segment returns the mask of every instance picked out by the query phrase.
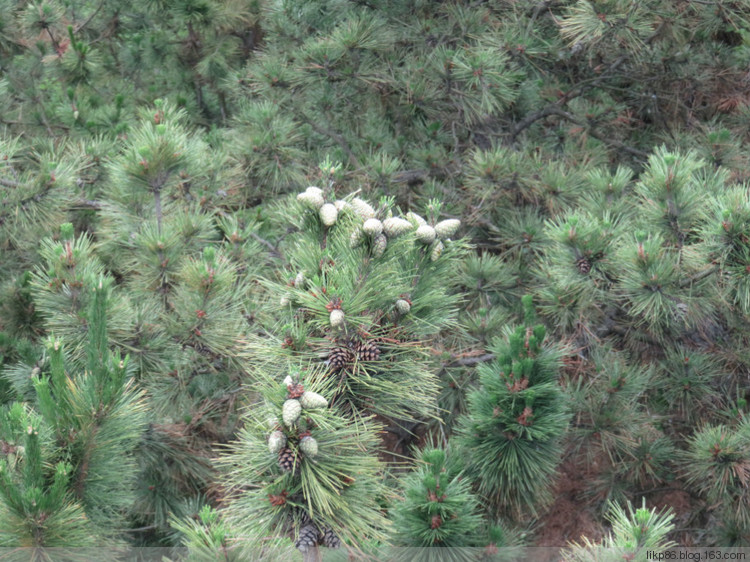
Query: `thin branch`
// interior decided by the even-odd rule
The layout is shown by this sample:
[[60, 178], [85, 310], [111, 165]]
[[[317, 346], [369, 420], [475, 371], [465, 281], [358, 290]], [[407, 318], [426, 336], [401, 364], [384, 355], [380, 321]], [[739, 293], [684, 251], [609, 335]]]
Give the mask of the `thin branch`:
[[608, 137], [595, 129], [589, 124], [582, 121], [571, 113], [555, 106], [545, 108], [549, 110], [549, 115], [556, 115], [581, 126], [585, 128], [589, 135], [615, 148], [631, 154], [640, 158], [646, 159], [649, 157], [649, 153], [640, 150]]
[[0, 185], [11, 188], [16, 188], [20, 186], [21, 184], [17, 182], [10, 180], [0, 178]]
[[409, 184], [422, 183], [430, 176], [426, 170], [416, 170], [406, 170], [395, 174], [391, 179], [392, 182], [397, 183], [405, 183]]
[[520, 133], [537, 121], [551, 115], [555, 114], [559, 107], [558, 102], [555, 103], [532, 113], [527, 116], [515, 126], [510, 136], [511, 142], [514, 142]]
[[106, 0], [102, 0], [94, 12], [79, 26], [75, 29], [75, 33], [78, 33], [87, 26], [98, 13], [104, 5], [105, 1]]
[[[544, 108], [528, 115], [514, 127], [510, 136], [511, 142], [515, 142], [516, 139], [521, 132], [537, 121], [557, 112], [564, 105], [572, 99], [579, 97], [589, 90], [598, 86], [623, 64], [629, 59], [629, 54], [625, 53], [620, 56], [606, 69], [602, 72], [599, 76], [582, 81], [575, 85], [558, 100]], [[668, 21], [664, 20], [643, 43], [649, 45], [660, 35], [662, 30], [666, 25]], [[624, 144], [621, 148], [627, 151], [627, 147]]]
[[73, 207], [78, 208], [98, 210], [102, 209], [104, 205], [101, 202], [93, 200], [87, 200], [83, 199], [75, 202]]
[[138, 532], [143, 532], [158, 529], [158, 525], [149, 525], [147, 526], [139, 527], [137, 528], [127, 529], [123, 529], [120, 531], [133, 533]]
[[332, 130], [327, 128], [311, 119], [308, 118], [305, 114], [300, 112], [299, 116], [317, 132], [329, 137], [338, 143], [348, 156], [351, 165], [356, 168], [360, 167], [358, 160], [345, 138], [340, 134]]
[[469, 357], [458, 359], [446, 364], [445, 367], [469, 366], [494, 360], [496, 355], [492, 353], [487, 353], [479, 356]]
[[709, 276], [718, 271], [719, 271], [720, 267], [716, 265], [700, 272], [689, 278], [683, 280], [679, 283], [679, 287], [682, 288], [686, 287]]
[[277, 247], [276, 247], [268, 241], [251, 231], [249, 234], [255, 240], [268, 248], [272, 256], [281, 259], [286, 264], [284, 257], [278, 249]]

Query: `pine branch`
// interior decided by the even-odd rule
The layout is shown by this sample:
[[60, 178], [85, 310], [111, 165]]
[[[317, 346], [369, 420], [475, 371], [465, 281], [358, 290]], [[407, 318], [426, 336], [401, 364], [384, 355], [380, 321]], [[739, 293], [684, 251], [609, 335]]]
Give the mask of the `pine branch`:
[[640, 150], [608, 137], [604, 134], [594, 129], [592, 125], [581, 120], [572, 114], [556, 106], [549, 106], [547, 115], [555, 115], [563, 118], [571, 122], [584, 127], [589, 135], [614, 148], [641, 158], [645, 160], [649, 157], [649, 153]]
[[99, 210], [103, 208], [103, 204], [101, 202], [93, 200], [89, 200], [81, 199], [76, 202], [72, 207], [79, 208], [88, 209]]
[[469, 366], [491, 361], [495, 358], [495, 354], [491, 353], [487, 353], [479, 356], [469, 357], [458, 359], [446, 364], [445, 367]]
[[250, 232], [250, 236], [254, 238], [258, 242], [262, 244], [267, 247], [273, 256], [283, 260], [283, 256], [278, 249], [278, 248], [265, 239], [253, 232]]
[[555, 103], [532, 113], [528, 115], [520, 122], [516, 126], [510, 136], [510, 141], [514, 142], [520, 133], [539, 120], [554, 114], [559, 110], [559, 102], [555, 102]]
[[346, 139], [340, 134], [321, 125], [308, 117], [305, 113], [300, 112], [299, 115], [303, 121], [310, 125], [314, 130], [320, 134], [327, 136], [337, 142], [341, 148], [345, 151], [349, 158], [349, 162], [353, 167], [358, 168], [360, 167], [359, 162]]
[[16, 188], [22, 185], [18, 182], [13, 181], [0, 178], [0, 185], [11, 188]]
[[682, 288], [686, 287], [709, 276], [718, 271], [719, 271], [720, 267], [716, 265], [700, 272], [689, 278], [683, 280], [679, 283], [679, 287]]
[[429, 172], [425, 170], [406, 170], [395, 174], [391, 179], [392, 182], [397, 183], [406, 183], [410, 185], [418, 183], [423, 183], [429, 176]]
[[[581, 96], [591, 89], [600, 85], [615, 71], [630, 58], [628, 54], [622, 54], [605, 70], [600, 75], [595, 78], [585, 80], [580, 82], [574, 86], [559, 99], [546, 107], [534, 112], [530, 114], [517, 124], [510, 136], [511, 142], [514, 142], [520, 133], [537, 121], [553, 114], [557, 114], [561, 107], [571, 100]], [[644, 41], [645, 45], [650, 45], [661, 33], [667, 22], [664, 20], [660, 24], [648, 38]], [[628, 151], [623, 145], [622, 149]]]
[[106, 0], [102, 0], [94, 11], [81, 25], [76, 28], [75, 33], [78, 33], [86, 27], [93, 19], [99, 12], [103, 6]]
[[158, 188], [153, 191], [154, 196], [155, 210], [157, 222], [157, 232], [161, 235], [162, 225], [162, 209], [160, 192], [160, 188]]

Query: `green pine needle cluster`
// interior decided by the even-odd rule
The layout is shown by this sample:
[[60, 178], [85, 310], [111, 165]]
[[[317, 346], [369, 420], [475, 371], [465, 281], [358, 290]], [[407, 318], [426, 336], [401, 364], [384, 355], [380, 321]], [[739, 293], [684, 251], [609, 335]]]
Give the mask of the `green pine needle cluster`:
[[[445, 451], [441, 449], [424, 449], [419, 455], [416, 469], [402, 480], [403, 497], [392, 509], [391, 515], [396, 532], [393, 543], [399, 546], [428, 548], [432, 547], [449, 548], [454, 558], [462, 551], [459, 547], [479, 546], [481, 539], [480, 533], [482, 524], [479, 503], [471, 490], [471, 484], [461, 473], [461, 467], [449, 460]], [[466, 560], [471, 559], [471, 550], [465, 549]]]
[[468, 413], [459, 422], [459, 442], [465, 452], [467, 463], [467, 473], [476, 483], [479, 491], [490, 503], [494, 511], [518, 515], [525, 512], [532, 512], [551, 500], [550, 487], [562, 449], [562, 438], [568, 422], [569, 415], [557, 380], [561, 364], [562, 348], [544, 343], [546, 332], [542, 325], [533, 326], [534, 314], [532, 301], [527, 295], [523, 300], [526, 322], [496, 341], [492, 347], [496, 358], [478, 368], [481, 387], [469, 393]]

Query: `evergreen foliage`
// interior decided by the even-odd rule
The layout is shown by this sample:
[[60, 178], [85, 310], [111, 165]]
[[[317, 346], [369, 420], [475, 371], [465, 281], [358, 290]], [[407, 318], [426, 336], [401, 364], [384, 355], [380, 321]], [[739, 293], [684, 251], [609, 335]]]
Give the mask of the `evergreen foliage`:
[[731, 546], [746, 546], [750, 537], [750, 497], [748, 493], [747, 479], [748, 439], [749, 422], [744, 417], [736, 427], [728, 427], [724, 425], [708, 426], [697, 431], [690, 437], [688, 449], [683, 453], [683, 468], [687, 479], [700, 493], [705, 495], [710, 503], [720, 508], [720, 516], [723, 522], [723, 527], [720, 531]]
[[[282, 248], [286, 262], [282, 278], [268, 283], [268, 291], [277, 299], [267, 313], [269, 337], [250, 341], [250, 346], [261, 377], [283, 378], [290, 359], [324, 367], [333, 383], [331, 401], [356, 414], [377, 414], [395, 420], [406, 420], [435, 415], [436, 379], [430, 371], [425, 344], [441, 330], [455, 325], [457, 297], [449, 291], [455, 282], [452, 270], [465, 253], [465, 245], [459, 240], [449, 240], [452, 234], [436, 235], [431, 225], [426, 228], [434, 232], [428, 244], [418, 238], [418, 227], [427, 220], [415, 214], [407, 215], [412, 221], [398, 217], [392, 199], [384, 198], [376, 208], [356, 196], [335, 200], [339, 208], [334, 224], [326, 225], [321, 212], [325, 207], [324, 195], [332, 201], [335, 197], [332, 184], [329, 192], [312, 186], [300, 195], [292, 213], [281, 215], [286, 219], [291, 215], [297, 218], [296, 233]], [[438, 202], [432, 202], [428, 217], [437, 228], [440, 209]], [[320, 200], [308, 202], [304, 196], [315, 193]], [[328, 166], [321, 166], [325, 178], [329, 176]]]
[[36, 369], [32, 376], [36, 412], [18, 402], [11, 405], [4, 411], [3, 433], [2, 488], [0, 511], [3, 515], [2, 546], [90, 546], [106, 540], [119, 542], [116, 533], [123, 528], [128, 510], [133, 501], [137, 470], [134, 452], [138, 438], [145, 425], [145, 404], [143, 393], [134, 388], [129, 358], [110, 352], [107, 328], [108, 297], [111, 283], [109, 278], [90, 276], [82, 289], [87, 295], [86, 317], [89, 327], [84, 368], [66, 358], [60, 339], [50, 338], [47, 348], [48, 357], [44, 370]]
[[[319, 543], [374, 552], [397, 537], [384, 516], [407, 483], [426, 476], [406, 461], [423, 449], [451, 450], [462, 492], [480, 498], [491, 544], [509, 544], [498, 514], [514, 517], [545, 537], [572, 481], [586, 515], [645, 496], [654, 506], [684, 494], [692, 523], [677, 530], [658, 511], [613, 508], [611, 538], [570, 551], [573, 559], [604, 558], [641, 540], [659, 549], [669, 542], [744, 545], [748, 540], [746, 456], [750, 242], [747, 135], [750, 10], [744, 2], [500, 1], [305, 0], [0, 1], [0, 544], [171, 546], [183, 541], [196, 559], [286, 556], [317, 557]], [[316, 396], [291, 396], [298, 381]], [[264, 535], [263, 549], [241, 537]], [[646, 521], [658, 534], [636, 534]], [[540, 320], [528, 317], [531, 297]]]
[[480, 387], [469, 394], [468, 412], [461, 422], [459, 439], [467, 457], [468, 474], [474, 479], [480, 492], [488, 499], [494, 511], [508, 513], [518, 517], [523, 513], [532, 512], [551, 500], [550, 486], [561, 451], [561, 438], [566, 428], [568, 416], [557, 381], [562, 352], [559, 346], [545, 345], [546, 329], [541, 325], [534, 326], [533, 303], [528, 295], [523, 300], [525, 323], [496, 341], [491, 348], [495, 354], [495, 359], [479, 367]]
[[[461, 468], [440, 449], [425, 449], [419, 455], [417, 468], [402, 480], [403, 497], [392, 509], [392, 517], [395, 530], [394, 543], [402, 546], [427, 548], [432, 547], [449, 548], [451, 559], [459, 560], [462, 554], [468, 559], [473, 559], [472, 550], [460, 548], [480, 545], [480, 528], [482, 524], [478, 501], [471, 491], [469, 481], [461, 477]], [[422, 555], [429, 559], [431, 550], [423, 550]]]
[[[226, 515], [235, 533], [259, 544], [262, 537], [270, 536], [291, 537], [299, 550], [316, 549], [328, 531], [356, 546], [373, 539], [383, 540], [387, 522], [377, 506], [386, 497], [381, 464], [373, 453], [377, 447], [377, 425], [366, 419], [354, 422], [340, 414], [325, 401], [311, 407], [301, 405], [306, 393], [323, 390], [310, 379], [301, 377], [286, 384], [271, 384], [259, 390], [265, 401], [253, 409], [250, 418], [238, 435], [238, 439], [223, 462], [228, 468], [226, 484], [234, 497]], [[313, 535], [311, 544], [305, 543], [305, 535], [312, 528]], [[295, 403], [296, 411], [289, 413], [289, 402]]]
[[612, 526], [612, 532], [599, 544], [595, 544], [588, 540], [584, 540], [583, 544], [573, 544], [563, 552], [563, 559], [567, 562], [602, 561], [626, 559], [644, 561], [676, 545], [666, 537], [675, 526], [672, 522], [674, 515], [667, 510], [658, 512], [654, 509], [648, 510], [645, 505], [635, 510], [629, 502], [626, 510], [617, 504], [611, 504], [607, 516]]

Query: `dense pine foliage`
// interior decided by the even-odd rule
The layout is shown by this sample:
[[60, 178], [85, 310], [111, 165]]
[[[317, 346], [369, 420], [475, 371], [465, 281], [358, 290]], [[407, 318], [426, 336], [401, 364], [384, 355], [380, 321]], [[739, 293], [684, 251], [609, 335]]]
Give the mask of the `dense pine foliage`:
[[[566, 547], [565, 560], [640, 559], [646, 551], [680, 545], [747, 546], [750, 542], [750, 330], [750, 188], [748, 171], [750, 5], [728, 1], [520, 0], [454, 1], [402, 0], [68, 0], [0, 1], [0, 547], [187, 546], [193, 559], [319, 559], [326, 550], [407, 558], [492, 559], [534, 545]], [[562, 499], [574, 493], [575, 510]]]

